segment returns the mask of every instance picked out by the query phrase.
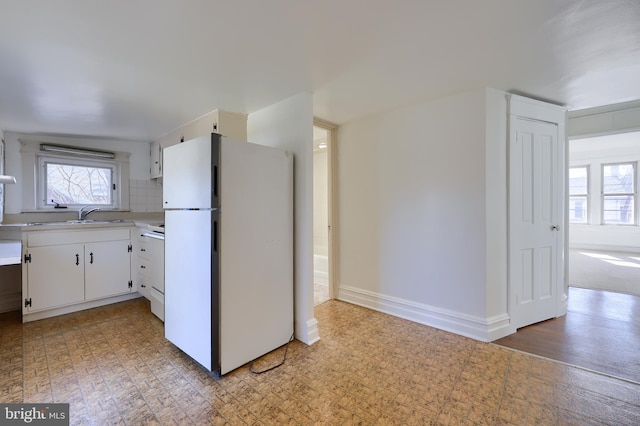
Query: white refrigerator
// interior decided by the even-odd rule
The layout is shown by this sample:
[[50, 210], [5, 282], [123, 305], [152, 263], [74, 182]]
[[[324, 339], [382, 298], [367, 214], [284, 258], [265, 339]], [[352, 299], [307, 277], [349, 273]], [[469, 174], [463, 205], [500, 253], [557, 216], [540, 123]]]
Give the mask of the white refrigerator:
[[209, 371], [224, 374], [287, 343], [293, 334], [293, 155], [285, 150], [229, 139], [215, 133], [165, 148], [163, 152], [163, 204], [165, 214], [165, 337]]

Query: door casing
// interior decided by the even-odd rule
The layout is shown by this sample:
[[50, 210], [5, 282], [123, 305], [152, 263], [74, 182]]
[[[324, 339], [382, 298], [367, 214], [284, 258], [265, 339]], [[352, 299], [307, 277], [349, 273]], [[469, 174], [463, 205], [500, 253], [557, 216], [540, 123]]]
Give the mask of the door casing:
[[337, 272], [338, 246], [337, 206], [336, 199], [337, 195], [335, 173], [337, 163], [336, 158], [336, 135], [338, 126], [332, 123], [315, 117], [313, 125], [322, 128], [328, 131], [327, 150], [327, 192], [328, 214], [328, 271], [329, 293], [330, 299], [335, 299], [338, 293], [336, 276]]

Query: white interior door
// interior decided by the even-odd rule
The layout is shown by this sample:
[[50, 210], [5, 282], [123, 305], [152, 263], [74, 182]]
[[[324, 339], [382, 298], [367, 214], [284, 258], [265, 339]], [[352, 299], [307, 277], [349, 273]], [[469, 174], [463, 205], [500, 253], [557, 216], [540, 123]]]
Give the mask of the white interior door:
[[510, 178], [509, 205], [510, 209], [509, 240], [509, 280], [511, 315], [514, 327], [518, 328], [558, 316], [558, 303], [561, 268], [560, 226], [562, 222], [562, 146], [558, 141], [558, 125], [516, 117], [510, 121]]

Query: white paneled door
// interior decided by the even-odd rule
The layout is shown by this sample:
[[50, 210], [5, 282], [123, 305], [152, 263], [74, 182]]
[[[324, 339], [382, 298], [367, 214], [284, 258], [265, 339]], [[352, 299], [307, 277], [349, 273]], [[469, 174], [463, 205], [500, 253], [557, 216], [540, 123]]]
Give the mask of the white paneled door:
[[511, 120], [510, 139], [509, 170], [510, 178], [509, 271], [511, 316], [514, 327], [518, 328], [558, 316], [558, 289], [561, 248], [560, 227], [563, 223], [562, 213], [563, 209], [562, 188], [563, 159], [562, 146], [558, 141], [558, 125], [551, 123], [517, 117]]

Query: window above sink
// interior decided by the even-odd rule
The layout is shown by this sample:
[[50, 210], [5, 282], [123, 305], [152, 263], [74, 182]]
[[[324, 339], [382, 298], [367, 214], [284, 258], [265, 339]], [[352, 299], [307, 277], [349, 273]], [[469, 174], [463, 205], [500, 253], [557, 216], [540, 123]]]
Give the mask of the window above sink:
[[114, 181], [118, 181], [119, 164], [109, 161], [97, 161], [73, 158], [73, 159], [44, 156], [39, 156], [39, 167], [40, 175], [38, 181], [38, 196], [40, 208], [53, 208], [57, 206], [78, 207], [87, 206], [111, 209], [118, 209], [120, 204], [118, 186]]
[[98, 157], [92, 153], [103, 151], [79, 148], [67, 151], [53, 152], [41, 150], [42, 142], [21, 140], [22, 170], [32, 169], [34, 173], [23, 173], [24, 186], [23, 184], [22, 212], [73, 211], [85, 206], [92, 208], [98, 208], [103, 211], [129, 211], [129, 153], [115, 152], [108, 153], [114, 158]]

